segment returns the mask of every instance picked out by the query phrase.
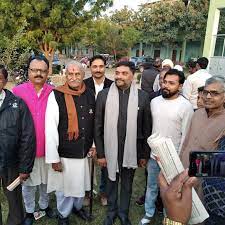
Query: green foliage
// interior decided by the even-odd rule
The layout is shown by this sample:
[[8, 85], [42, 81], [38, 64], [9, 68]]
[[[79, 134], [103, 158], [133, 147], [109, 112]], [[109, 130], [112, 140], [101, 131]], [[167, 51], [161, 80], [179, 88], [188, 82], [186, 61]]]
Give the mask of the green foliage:
[[[25, 24], [22, 28], [21, 26], [12, 37], [11, 39], [4, 37], [4, 43], [5, 47], [1, 49], [0, 56], [0, 64], [2, 64], [6, 66], [9, 73], [11, 76], [15, 69], [21, 68], [26, 62], [28, 57], [29, 57], [30, 51], [31, 50], [30, 47], [24, 47], [22, 42], [20, 41], [22, 40], [24, 35], [25, 35]], [[1, 43], [2, 45], [4, 44], [2, 43]]]
[[184, 1], [179, 0], [175, 2], [167, 1], [163, 1], [155, 3], [156, 4], [143, 5], [139, 11], [136, 15], [136, 17], [139, 22], [139, 28], [143, 33], [143, 40], [146, 42], [158, 42], [156, 43], [167, 42], [172, 43], [189, 39], [195, 40], [199, 40], [204, 36], [206, 27], [208, 11], [209, 4], [209, 0], [192, 0], [187, 9], [183, 2]]
[[61, 43], [70, 43], [78, 37], [81, 37], [79, 27], [81, 27], [83, 22], [99, 14], [101, 10], [104, 10], [112, 4], [112, 0], [80, 0], [76, 1], [72, 0], [63, 0], [65, 1], [57, 0], [41, 0], [43, 1], [35, 0], [5, 0], [0, 2], [0, 30], [6, 37], [10, 38], [15, 30], [17, 30], [21, 25], [23, 20], [27, 22], [27, 29], [25, 34], [23, 37], [23, 43], [28, 45], [34, 49], [40, 49], [50, 61], [50, 64], [52, 60], [56, 49]]
[[225, 34], [225, 9], [223, 9], [222, 11], [221, 9], [220, 18], [218, 30], [218, 34]]

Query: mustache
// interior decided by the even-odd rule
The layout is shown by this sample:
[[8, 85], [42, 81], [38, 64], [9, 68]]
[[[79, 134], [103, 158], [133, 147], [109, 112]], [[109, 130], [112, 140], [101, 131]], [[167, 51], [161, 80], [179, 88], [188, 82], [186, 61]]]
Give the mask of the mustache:
[[81, 83], [82, 81], [83, 80], [76, 79], [74, 80], [72, 79], [68, 81], [73, 82]]
[[42, 78], [43, 80], [43, 76], [39, 75], [35, 75], [37, 76], [34, 76], [34, 78]]

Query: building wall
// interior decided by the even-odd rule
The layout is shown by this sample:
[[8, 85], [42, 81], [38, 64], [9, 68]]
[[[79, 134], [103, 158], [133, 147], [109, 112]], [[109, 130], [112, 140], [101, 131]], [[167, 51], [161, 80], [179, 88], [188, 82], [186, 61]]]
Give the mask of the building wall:
[[196, 59], [202, 56], [202, 46], [200, 41], [189, 41], [188, 43], [187, 41], [186, 49], [185, 58], [185, 62], [187, 62], [191, 59]]
[[[149, 56], [153, 58], [155, 58], [157, 52], [158, 53], [160, 50], [160, 58], [164, 59], [167, 58], [173, 59], [175, 61], [180, 61], [181, 59], [182, 44], [181, 43], [176, 46], [177, 47], [172, 47], [167, 43], [163, 44], [143, 44], [142, 46], [143, 52], [145, 56]], [[201, 42], [199, 41], [190, 41], [192, 42], [187, 42], [186, 48], [185, 61], [186, 62], [192, 58], [197, 58], [201, 56], [202, 56], [202, 49]], [[139, 56], [139, 52], [140, 44], [136, 44], [132, 49], [131, 54], [131, 56]], [[174, 52], [174, 56], [173, 54]]]

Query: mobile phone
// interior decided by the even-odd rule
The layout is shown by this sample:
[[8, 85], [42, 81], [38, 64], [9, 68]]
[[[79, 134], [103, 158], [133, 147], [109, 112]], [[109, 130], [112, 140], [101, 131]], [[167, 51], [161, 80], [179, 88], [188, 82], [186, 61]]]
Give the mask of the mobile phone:
[[189, 176], [202, 177], [225, 177], [225, 151], [192, 151], [191, 153], [190, 151], [189, 162], [190, 162], [189, 169]]

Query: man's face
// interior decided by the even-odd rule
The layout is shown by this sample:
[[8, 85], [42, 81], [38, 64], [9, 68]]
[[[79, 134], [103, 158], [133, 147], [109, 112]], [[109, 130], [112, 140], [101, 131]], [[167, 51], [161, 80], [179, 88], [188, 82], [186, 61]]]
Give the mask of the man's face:
[[188, 70], [190, 74], [192, 74], [196, 72], [197, 70], [197, 68], [195, 67], [189, 67], [189, 70]]
[[168, 98], [168, 99], [172, 97], [177, 94], [181, 90], [182, 86], [179, 82], [179, 77], [176, 75], [167, 75], [164, 79], [162, 91], [162, 95], [164, 98]]
[[161, 68], [161, 60], [160, 59], [156, 59], [154, 63], [154, 66], [157, 68]]
[[197, 104], [198, 108], [204, 108], [204, 105], [203, 96], [202, 92], [199, 92], [198, 95], [197, 100]]
[[165, 66], [164, 64], [162, 68], [168, 70], [172, 69], [171, 68], [170, 65], [165, 64]]
[[48, 69], [47, 64], [42, 60], [38, 60], [34, 59], [33, 62], [32, 60], [28, 69], [28, 76], [30, 81], [35, 85], [44, 85], [45, 81], [46, 82], [49, 70], [48, 72]]
[[221, 83], [217, 82], [218, 83], [213, 83], [206, 86], [205, 87], [202, 93], [203, 97], [203, 99], [204, 105], [206, 109], [217, 109], [223, 106], [225, 102], [225, 97], [223, 85]]
[[72, 65], [69, 65], [66, 72], [66, 76], [67, 82], [70, 88], [71, 87], [73, 89], [79, 90], [81, 87], [83, 82], [84, 76], [84, 74], [82, 70], [76, 65], [70, 64]]
[[92, 76], [97, 79], [104, 77], [105, 73], [105, 65], [103, 61], [104, 60], [98, 59], [97, 59], [93, 61], [90, 68]]
[[130, 87], [133, 80], [134, 75], [133, 74], [129, 67], [125, 66], [120, 66], [116, 68], [115, 75], [115, 82], [117, 87], [121, 89], [128, 89]]
[[159, 77], [159, 84], [161, 91], [164, 87], [164, 77], [167, 71], [161, 71]]
[[3, 75], [3, 73], [2, 75], [0, 71], [0, 93], [1, 93], [7, 82], [7, 81]]

